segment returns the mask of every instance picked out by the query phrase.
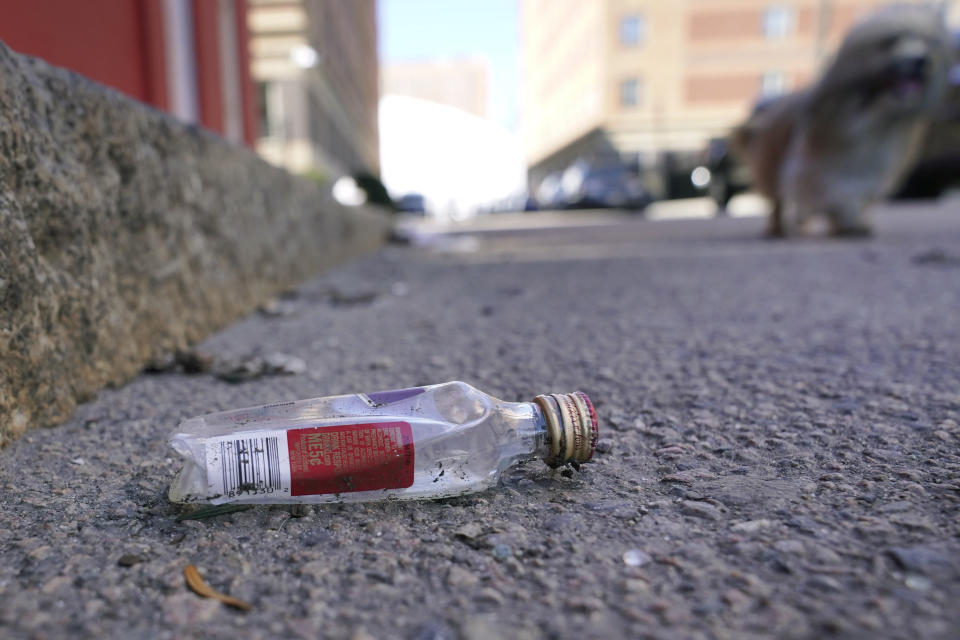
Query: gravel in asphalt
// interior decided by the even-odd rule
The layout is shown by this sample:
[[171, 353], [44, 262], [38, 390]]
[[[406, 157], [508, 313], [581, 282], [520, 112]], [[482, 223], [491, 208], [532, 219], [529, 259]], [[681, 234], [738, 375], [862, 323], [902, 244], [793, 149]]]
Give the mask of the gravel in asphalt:
[[[760, 219], [658, 222], [628, 219], [616, 224], [482, 234], [451, 252], [396, 246], [308, 282], [283, 300], [284, 313], [257, 313], [207, 340], [200, 348], [219, 362], [286, 353], [304, 361], [293, 373], [224, 379], [208, 369], [146, 373], [122, 388], [105, 390], [63, 426], [31, 432], [0, 453], [0, 637], [247, 638], [693, 638], [956, 637], [960, 620], [960, 215], [947, 206], [892, 209], [881, 216], [874, 240], [760, 241]], [[165, 497], [177, 464], [165, 438], [180, 420], [197, 414], [282, 400], [419, 385], [459, 379], [507, 400], [528, 400], [538, 393], [583, 390], [594, 399], [602, 424], [596, 461], [572, 472], [533, 461], [508, 474], [500, 487], [473, 496], [425, 502], [256, 508], [201, 520], [178, 520], [184, 511]], [[252, 604], [246, 613], [189, 591], [182, 570], [195, 564], [210, 587]]]

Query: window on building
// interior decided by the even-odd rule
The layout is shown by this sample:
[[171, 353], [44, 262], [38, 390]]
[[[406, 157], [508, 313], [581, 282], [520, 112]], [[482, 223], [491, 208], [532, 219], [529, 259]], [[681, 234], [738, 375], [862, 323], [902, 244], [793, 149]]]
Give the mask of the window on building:
[[268, 84], [265, 82], [259, 82], [256, 84], [257, 94], [257, 102], [259, 125], [259, 135], [265, 137], [270, 135], [270, 121], [268, 111]]
[[786, 37], [792, 33], [794, 28], [794, 12], [792, 7], [780, 5], [775, 5], [767, 8], [764, 13], [763, 22], [763, 27], [764, 35], [769, 39], [781, 39]]
[[786, 75], [782, 72], [776, 71], [774, 72], [765, 72], [761, 77], [761, 83], [760, 92], [763, 97], [773, 97], [785, 93], [788, 89]]
[[641, 100], [641, 84], [638, 78], [629, 78], [621, 81], [619, 89], [619, 102], [622, 107], [635, 107], [639, 105]]
[[285, 120], [286, 116], [284, 106], [283, 86], [279, 82], [271, 81], [257, 82], [258, 113], [259, 117], [259, 137], [285, 138], [287, 133]]
[[621, 44], [627, 46], [636, 46], [640, 45], [644, 42], [646, 34], [646, 24], [643, 16], [636, 14], [632, 14], [620, 18], [619, 35]]

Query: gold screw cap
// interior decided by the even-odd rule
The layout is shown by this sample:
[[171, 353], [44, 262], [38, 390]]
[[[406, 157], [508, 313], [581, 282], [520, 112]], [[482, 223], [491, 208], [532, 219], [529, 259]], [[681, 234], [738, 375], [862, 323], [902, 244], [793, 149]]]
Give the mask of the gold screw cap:
[[533, 400], [542, 410], [546, 420], [550, 449], [544, 460], [550, 467], [556, 467], [569, 462], [580, 464], [589, 461], [596, 448], [598, 437], [598, 420], [594, 407], [585, 393], [577, 391], [573, 393], [563, 394], [547, 394], [538, 396]]

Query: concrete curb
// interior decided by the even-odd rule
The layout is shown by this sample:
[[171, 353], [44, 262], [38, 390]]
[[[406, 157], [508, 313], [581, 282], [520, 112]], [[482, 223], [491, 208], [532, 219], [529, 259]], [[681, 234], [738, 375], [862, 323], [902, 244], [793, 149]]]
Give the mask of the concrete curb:
[[319, 271], [381, 245], [389, 231], [390, 221], [378, 212], [341, 208], [322, 187], [264, 163], [252, 153], [73, 73], [15, 53], [0, 42], [0, 446], [30, 428], [64, 421], [75, 407], [105, 385], [121, 385], [158, 354], [190, 344], [247, 313], [278, 292]]

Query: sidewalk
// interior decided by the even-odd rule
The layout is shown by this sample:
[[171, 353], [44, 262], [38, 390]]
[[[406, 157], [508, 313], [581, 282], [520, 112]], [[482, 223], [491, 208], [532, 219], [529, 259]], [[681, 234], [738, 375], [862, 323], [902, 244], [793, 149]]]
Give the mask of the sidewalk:
[[[481, 234], [456, 250], [393, 246], [305, 284], [285, 301], [290, 315], [254, 314], [208, 340], [202, 349], [221, 357], [282, 352], [303, 358], [306, 372], [231, 384], [207, 374], [145, 373], [125, 387], [104, 392], [61, 428], [31, 431], [0, 453], [0, 637], [590, 638], [950, 637], [960, 621], [960, 213], [922, 207], [883, 212], [873, 241], [761, 241], [762, 218], [654, 222], [628, 217], [604, 223]], [[210, 411], [331, 394], [405, 387], [459, 378], [506, 400], [528, 400], [540, 392], [585, 390], [595, 402], [602, 426], [596, 461], [573, 473], [552, 471], [536, 460], [509, 474], [502, 487], [474, 496], [433, 502], [310, 507], [301, 518], [286, 508], [263, 507], [202, 521], [180, 521], [165, 492], [178, 466], [165, 437], [181, 419]], [[254, 605], [245, 614], [196, 596], [184, 585], [183, 568], [192, 562], [210, 585]]]

